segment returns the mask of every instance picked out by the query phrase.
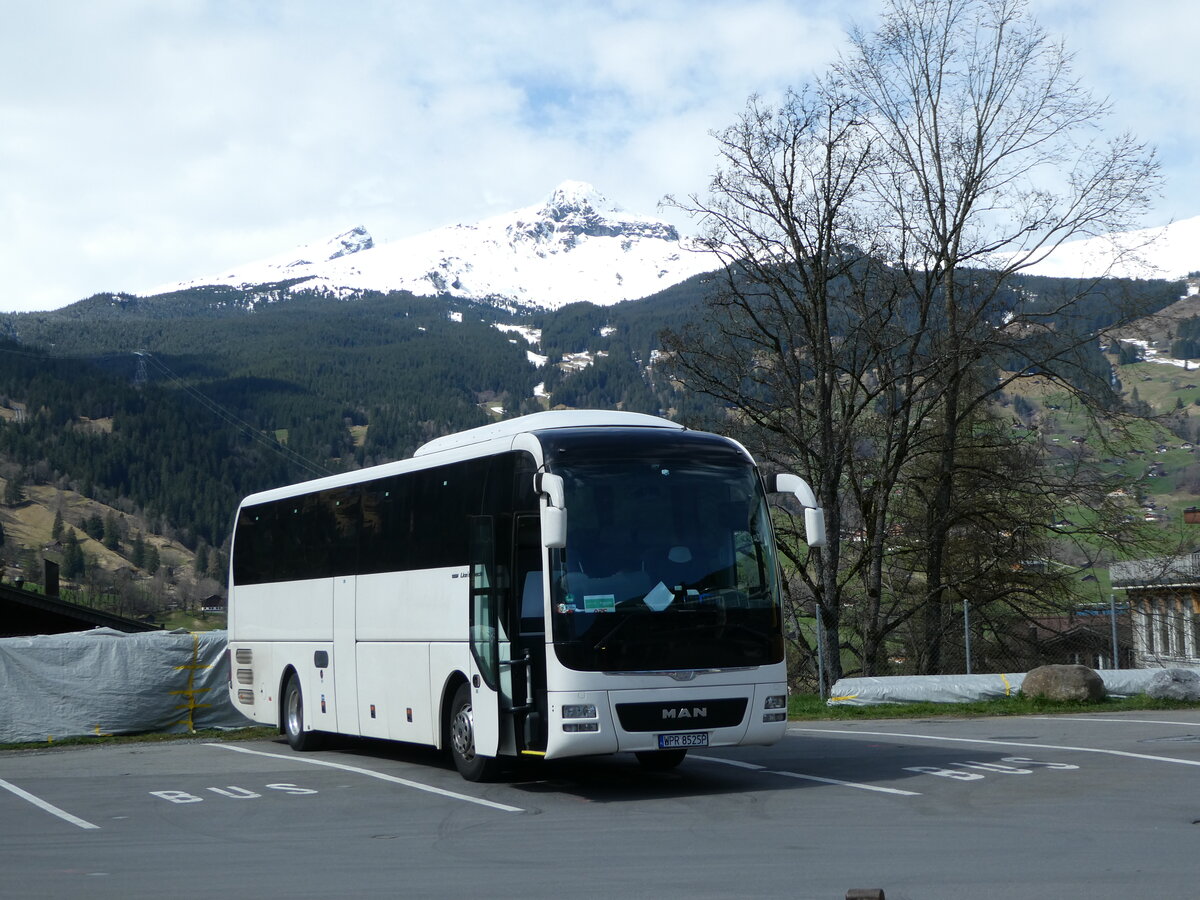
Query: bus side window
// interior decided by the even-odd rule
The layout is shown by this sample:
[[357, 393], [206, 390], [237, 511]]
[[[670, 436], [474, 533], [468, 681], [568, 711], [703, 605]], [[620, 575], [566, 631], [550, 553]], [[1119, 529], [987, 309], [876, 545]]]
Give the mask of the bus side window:
[[523, 635], [541, 635], [545, 634], [542, 553], [540, 537], [540, 521], [536, 515], [517, 516], [517, 539], [516, 556], [518, 585], [520, 586], [519, 633]]
[[540, 569], [536, 571], [529, 571], [525, 573], [521, 604], [520, 634], [525, 635], [545, 634], [544, 613], [544, 598], [542, 573]]
[[361, 574], [369, 574], [407, 570], [421, 566], [423, 561], [413, 555], [409, 536], [412, 480], [410, 476], [400, 475], [372, 481], [364, 492], [360, 547]]
[[260, 584], [274, 580], [276, 514], [275, 505], [268, 503], [242, 509], [239, 517], [233, 550], [234, 580], [236, 584]]

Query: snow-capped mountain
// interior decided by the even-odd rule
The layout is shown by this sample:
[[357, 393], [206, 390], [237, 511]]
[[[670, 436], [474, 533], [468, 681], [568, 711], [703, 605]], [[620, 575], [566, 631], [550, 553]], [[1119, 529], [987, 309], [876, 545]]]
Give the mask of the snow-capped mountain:
[[1106, 275], [1114, 277], [1179, 279], [1200, 268], [1200, 216], [1177, 221], [1169, 225], [1074, 241], [1065, 243], [1043, 261], [1026, 271], [1032, 274], [1054, 277], [1091, 278]]
[[652, 218], [630, 214], [607, 202], [590, 184], [566, 181], [543, 203], [467, 225], [454, 225], [377, 246], [361, 226], [265, 260], [239, 266], [220, 275], [162, 286], [143, 294], [147, 296], [204, 285], [222, 285], [242, 288], [299, 278], [292, 291], [318, 291], [343, 296], [364, 290], [406, 290], [418, 295], [443, 294], [514, 305], [553, 308], [581, 300], [603, 305], [644, 297], [720, 265], [713, 255], [700, 251], [694, 242], [681, 238], [675, 226]]

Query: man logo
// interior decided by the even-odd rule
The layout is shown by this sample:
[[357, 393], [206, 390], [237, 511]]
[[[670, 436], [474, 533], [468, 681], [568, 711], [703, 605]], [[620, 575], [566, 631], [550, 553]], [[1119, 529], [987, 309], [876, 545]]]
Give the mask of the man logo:
[[661, 711], [663, 720], [680, 719], [695, 719], [707, 717], [708, 712], [706, 707], [680, 707], [676, 708], [665, 708]]

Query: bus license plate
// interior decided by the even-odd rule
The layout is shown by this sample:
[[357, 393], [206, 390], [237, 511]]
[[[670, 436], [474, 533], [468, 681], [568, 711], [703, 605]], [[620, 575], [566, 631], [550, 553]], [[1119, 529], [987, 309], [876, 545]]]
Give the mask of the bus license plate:
[[708, 747], [708, 732], [699, 732], [697, 733], [675, 733], [658, 735], [658, 749], [701, 747]]

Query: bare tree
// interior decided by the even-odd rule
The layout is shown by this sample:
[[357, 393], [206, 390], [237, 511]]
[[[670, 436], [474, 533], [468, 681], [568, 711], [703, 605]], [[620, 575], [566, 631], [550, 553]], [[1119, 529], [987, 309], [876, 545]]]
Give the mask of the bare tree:
[[[681, 376], [691, 388], [710, 395], [736, 414], [720, 427], [740, 434], [760, 456], [778, 468], [799, 469], [825, 508], [830, 535], [845, 531], [840, 491], [867, 417], [892, 386], [880, 381], [885, 356], [909, 341], [893, 289], [895, 281], [872, 241], [871, 208], [863, 202], [867, 174], [876, 162], [855, 101], [834, 80], [788, 95], [777, 108], [752, 97], [737, 124], [717, 134], [723, 165], [711, 183], [709, 197], [676, 204], [702, 219], [709, 245], [726, 262], [724, 286], [709, 309], [709, 321], [664, 338]], [[782, 547], [802, 589], [798, 603], [814, 600], [824, 654], [823, 669], [830, 683], [842, 674], [838, 636], [845, 595], [868, 563], [858, 546], [834, 541], [823, 551], [809, 551], [785, 520]], [[887, 473], [865, 490], [886, 514]]]
[[[1031, 524], [1055, 489], [1080, 497], [1092, 482], [1049, 478], [1034, 467], [1024, 503], [980, 468], [980, 452], [1027, 454], [1021, 438], [981, 425], [1004, 389], [1035, 372], [1077, 394], [1097, 416], [1112, 413], [1116, 401], [1095, 348], [1101, 329], [1126, 322], [1140, 311], [1097, 297], [1098, 279], [1072, 286], [1056, 296], [1032, 296], [1019, 285], [1020, 273], [1069, 238], [1127, 227], [1159, 184], [1154, 156], [1126, 135], [1103, 143], [1095, 127], [1108, 110], [1070, 76], [1069, 56], [1030, 19], [1022, 0], [893, 0], [877, 33], [851, 35], [852, 51], [828, 75], [773, 107], [753, 97], [737, 123], [716, 135], [722, 160], [706, 198], [673, 203], [701, 218], [711, 247], [727, 265], [723, 288], [709, 306], [707, 325], [665, 336], [685, 385], [717, 399], [732, 414], [726, 423], [774, 465], [800, 468], [828, 512], [831, 546], [811, 553], [786, 540], [785, 553], [817, 607], [829, 680], [839, 676], [841, 611], [852, 607], [864, 670], [877, 669], [887, 635], [920, 616], [922, 669], [939, 671], [948, 604], [980, 586], [1011, 554], [995, 542], [986, 560], [962, 553], [962, 536], [998, 535], [1022, 518]], [[901, 565], [888, 560], [899, 546]]]
[[[1029, 17], [1024, 0], [892, 0], [878, 33], [852, 33], [852, 52], [835, 70], [863, 105], [865, 122], [879, 148], [882, 164], [871, 169], [873, 194], [890, 221], [886, 241], [889, 259], [906, 280], [921, 321], [934, 328], [930, 359], [911, 396], [925, 399], [917, 416], [936, 418], [939, 438], [935, 483], [924, 521], [927, 671], [940, 671], [940, 642], [949, 577], [945, 570], [953, 520], [956, 463], [963, 424], [1008, 384], [1002, 380], [971, 391], [980, 363], [1014, 351], [1073, 391], [1081, 392], [1079, 350], [1097, 338], [1093, 329], [1068, 327], [1087, 290], [1072, 291], [1052, 304], [1013, 305], [1010, 295], [1012, 277], [1070, 238], [1128, 228], [1159, 184], [1154, 156], [1126, 134], [1107, 142], [1096, 139], [1096, 126], [1110, 111], [1070, 74], [1070, 56]], [[1134, 310], [1114, 315], [1117, 322], [1127, 321]], [[1030, 365], [1008, 376], [1020, 378]]]

